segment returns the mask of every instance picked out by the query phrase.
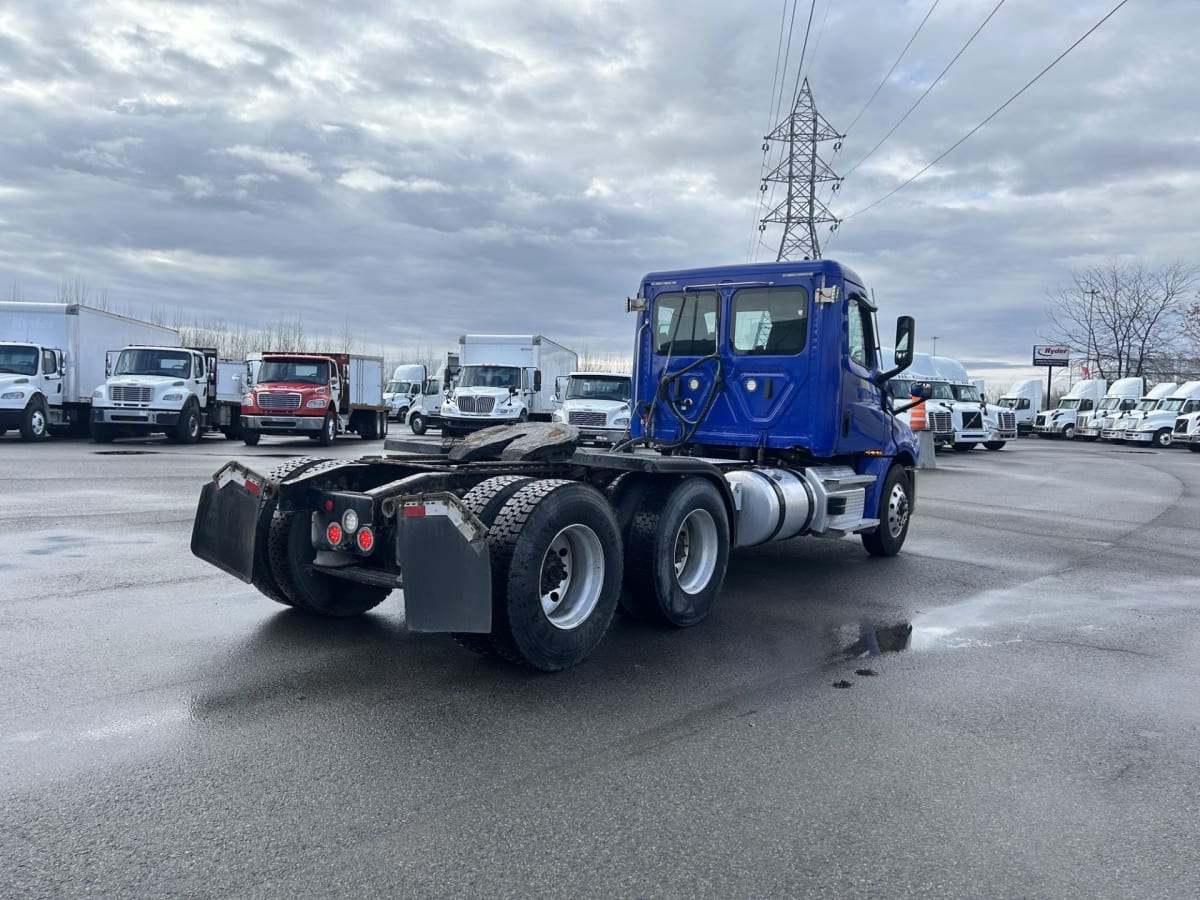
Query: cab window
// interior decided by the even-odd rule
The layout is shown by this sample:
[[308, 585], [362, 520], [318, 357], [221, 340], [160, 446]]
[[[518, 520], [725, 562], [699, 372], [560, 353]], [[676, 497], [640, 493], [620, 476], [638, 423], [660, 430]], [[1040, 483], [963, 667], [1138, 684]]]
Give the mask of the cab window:
[[808, 293], [805, 288], [798, 286], [747, 288], [736, 291], [732, 301], [732, 325], [730, 339], [734, 353], [747, 354], [794, 355], [801, 352], [806, 345]]
[[854, 296], [848, 300], [847, 311], [848, 348], [850, 360], [865, 368], [870, 368], [874, 361], [871, 310]]
[[714, 291], [688, 291], [659, 294], [655, 302], [654, 346], [657, 353], [665, 355], [704, 355], [713, 353], [716, 347], [717, 295]]

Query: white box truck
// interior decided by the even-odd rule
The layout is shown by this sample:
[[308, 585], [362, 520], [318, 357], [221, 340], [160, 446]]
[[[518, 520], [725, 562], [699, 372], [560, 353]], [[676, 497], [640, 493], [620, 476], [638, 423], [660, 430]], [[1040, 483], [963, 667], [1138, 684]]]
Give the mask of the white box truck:
[[1105, 428], [1110, 427], [1118, 416], [1134, 409], [1145, 388], [1143, 378], [1139, 376], [1115, 380], [1094, 411], [1080, 413], [1077, 419], [1075, 439], [1094, 441], [1098, 439]]
[[93, 440], [106, 444], [121, 436], [164, 433], [171, 442], [194, 444], [207, 431], [222, 431], [228, 440], [240, 437], [241, 400], [247, 384], [247, 362], [240, 360], [219, 360], [215, 348], [133, 345], [118, 351], [110, 351], [106, 380], [93, 391], [90, 430]]
[[582, 439], [607, 444], [615, 444], [628, 435], [630, 422], [631, 373], [573, 372], [566, 379], [561, 392], [555, 391], [562, 403], [552, 414], [552, 420], [567, 423], [578, 428]]
[[575, 352], [541, 335], [467, 335], [460, 336], [458, 352], [461, 367], [457, 383], [447, 395], [441, 410], [441, 425], [444, 436], [460, 436], [486, 427], [523, 421], [549, 421], [554, 408], [553, 395], [557, 379], [578, 369], [578, 357]]
[[1160, 447], [1169, 447], [1173, 441], [1173, 431], [1177, 417], [1200, 411], [1200, 381], [1190, 381], [1179, 386], [1170, 397], [1163, 399], [1156, 408], [1126, 427], [1124, 440], [1129, 443], [1152, 443]]
[[17, 427], [23, 440], [34, 441], [46, 437], [49, 432], [87, 434], [94, 389], [105, 381], [106, 351], [136, 342], [180, 344], [180, 332], [165, 327], [78, 304], [27, 302], [1, 302], [0, 307], [0, 434]]
[[998, 405], [1014, 412], [1018, 436], [1026, 436], [1032, 433], [1036, 413], [1042, 408], [1043, 396], [1043, 383], [1041, 378], [1017, 380], [998, 400]]
[[1156, 409], [1177, 390], [1178, 384], [1174, 382], [1163, 382], [1155, 385], [1141, 397], [1131, 409], [1109, 417], [1102, 423], [1100, 436], [1101, 440], [1120, 443], [1124, 441], [1126, 429], [1150, 412]]
[[1041, 437], [1064, 437], [1070, 439], [1074, 436], [1078, 414], [1094, 410], [1097, 404], [1107, 391], [1107, 382], [1103, 379], [1090, 379], [1077, 382], [1060, 400], [1057, 408], [1040, 411], [1034, 421], [1034, 433]]

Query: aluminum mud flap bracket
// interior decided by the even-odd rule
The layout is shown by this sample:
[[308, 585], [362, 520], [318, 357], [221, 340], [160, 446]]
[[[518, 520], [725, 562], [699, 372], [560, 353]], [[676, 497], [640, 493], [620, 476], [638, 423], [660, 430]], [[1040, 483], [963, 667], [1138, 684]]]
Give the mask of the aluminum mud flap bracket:
[[270, 491], [265, 478], [235, 462], [230, 462], [220, 469], [202, 489], [194, 521], [190, 547], [194, 555], [248, 583], [252, 583], [255, 554], [255, 544], [260, 508]]
[[395, 499], [396, 559], [400, 567], [403, 589], [406, 627], [409, 631], [488, 633], [492, 627], [491, 567], [485, 527], [457, 496], [449, 493], [432, 493]]

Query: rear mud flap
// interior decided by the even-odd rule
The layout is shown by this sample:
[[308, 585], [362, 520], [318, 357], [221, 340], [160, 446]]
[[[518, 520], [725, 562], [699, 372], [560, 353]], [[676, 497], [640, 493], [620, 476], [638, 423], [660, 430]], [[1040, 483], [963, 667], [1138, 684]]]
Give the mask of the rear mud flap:
[[190, 547], [193, 554], [244, 581], [252, 583], [256, 530], [262, 498], [262, 489], [259, 483], [248, 478], [245, 471], [235, 472], [226, 466], [202, 488], [194, 521]]
[[397, 516], [396, 554], [402, 573], [406, 628], [416, 632], [452, 632], [489, 633], [492, 627], [491, 570], [489, 549], [485, 537], [457, 515], [455, 507], [432, 503], [407, 505], [410, 514]]

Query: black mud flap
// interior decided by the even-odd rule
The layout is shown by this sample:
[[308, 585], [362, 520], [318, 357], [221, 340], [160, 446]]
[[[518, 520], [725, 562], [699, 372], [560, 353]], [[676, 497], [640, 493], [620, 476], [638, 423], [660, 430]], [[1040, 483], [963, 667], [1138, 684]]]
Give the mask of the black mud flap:
[[263, 491], [263, 480], [234, 462], [224, 467], [202, 488], [194, 521], [190, 547], [194, 555], [248, 583], [252, 582], [256, 531]]
[[406, 628], [416, 632], [450, 632], [489, 633], [492, 627], [491, 571], [490, 556], [483, 527], [452, 495], [426, 495], [421, 498], [405, 501], [397, 511], [396, 555], [402, 575]]

